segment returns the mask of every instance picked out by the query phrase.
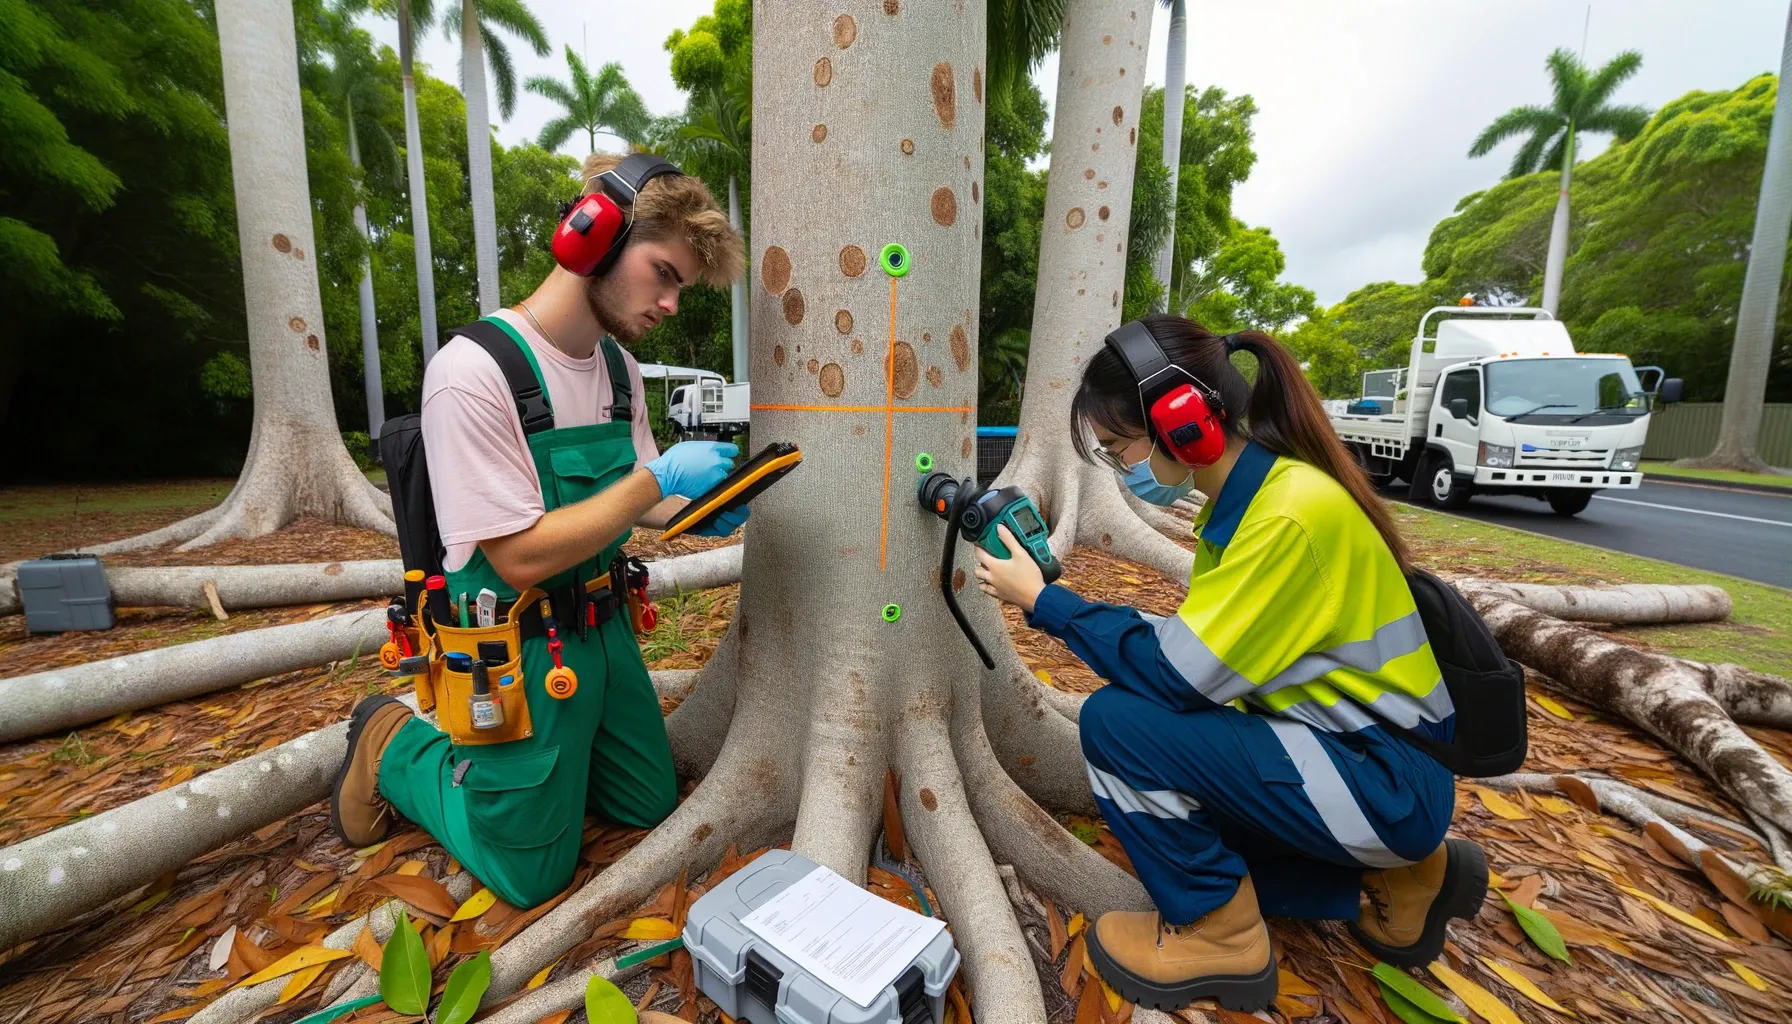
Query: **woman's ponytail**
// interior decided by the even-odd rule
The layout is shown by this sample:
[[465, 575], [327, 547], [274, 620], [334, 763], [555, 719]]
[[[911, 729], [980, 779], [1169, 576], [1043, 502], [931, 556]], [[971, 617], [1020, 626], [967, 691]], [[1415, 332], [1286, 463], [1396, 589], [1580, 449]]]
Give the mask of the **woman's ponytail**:
[[1387, 544], [1402, 572], [1410, 571], [1410, 554], [1390, 514], [1356, 460], [1340, 441], [1317, 395], [1291, 351], [1265, 333], [1248, 331], [1226, 336], [1226, 348], [1247, 351], [1257, 359], [1257, 376], [1250, 395], [1247, 417], [1249, 437], [1272, 451], [1309, 463], [1336, 479], [1352, 496]]

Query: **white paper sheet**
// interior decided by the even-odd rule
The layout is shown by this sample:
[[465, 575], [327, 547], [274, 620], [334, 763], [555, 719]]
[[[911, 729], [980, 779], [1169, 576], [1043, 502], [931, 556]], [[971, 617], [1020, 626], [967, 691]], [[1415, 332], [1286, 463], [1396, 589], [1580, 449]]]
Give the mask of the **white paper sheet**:
[[824, 867], [819, 867], [741, 919], [744, 925], [806, 971], [863, 1008], [869, 1008], [876, 997], [902, 974], [945, 924], [940, 919], [925, 917], [874, 895]]

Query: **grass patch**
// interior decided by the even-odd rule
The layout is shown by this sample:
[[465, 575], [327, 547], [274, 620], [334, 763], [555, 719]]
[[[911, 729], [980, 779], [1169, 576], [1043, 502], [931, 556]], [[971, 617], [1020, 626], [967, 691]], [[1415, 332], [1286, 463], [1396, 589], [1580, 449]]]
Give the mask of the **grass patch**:
[[640, 638], [644, 663], [651, 664], [676, 653], [686, 652], [701, 633], [699, 625], [708, 614], [715, 595], [708, 591], [690, 591], [677, 594], [658, 602], [658, 621], [654, 629]]
[[22, 522], [76, 515], [91, 512], [132, 512], [170, 508], [207, 507], [221, 502], [235, 484], [231, 479], [207, 479], [126, 484], [106, 483], [86, 485], [68, 484], [15, 486], [0, 489], [0, 522]]
[[1721, 483], [1728, 482], [1772, 486], [1792, 490], [1792, 476], [1775, 475], [1726, 470], [1716, 470], [1678, 467], [1667, 461], [1643, 461], [1640, 467], [1645, 476], [1655, 474], [1664, 477], [1680, 477]]
[[1410, 539], [1421, 564], [1521, 582], [1598, 584], [1605, 583], [1713, 584], [1726, 589], [1735, 609], [1727, 622], [1626, 628], [1621, 633], [1670, 655], [1711, 663], [1730, 662], [1785, 676], [1792, 676], [1792, 592], [1747, 580], [1409, 506], [1396, 504], [1394, 510], [1403, 533]]

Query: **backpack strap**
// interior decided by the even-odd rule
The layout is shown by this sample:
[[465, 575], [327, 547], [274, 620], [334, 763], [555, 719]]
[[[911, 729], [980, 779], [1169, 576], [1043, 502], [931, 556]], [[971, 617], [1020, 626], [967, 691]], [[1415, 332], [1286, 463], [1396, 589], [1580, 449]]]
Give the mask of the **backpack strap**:
[[632, 384], [620, 346], [607, 335], [602, 338], [601, 344], [612, 386], [611, 422], [632, 422]]
[[491, 355], [501, 370], [511, 391], [525, 436], [552, 429], [555, 421], [551, 404], [529, 356], [521, 347], [521, 343], [502, 327], [487, 317], [447, 332], [450, 337], [457, 335], [469, 338]]

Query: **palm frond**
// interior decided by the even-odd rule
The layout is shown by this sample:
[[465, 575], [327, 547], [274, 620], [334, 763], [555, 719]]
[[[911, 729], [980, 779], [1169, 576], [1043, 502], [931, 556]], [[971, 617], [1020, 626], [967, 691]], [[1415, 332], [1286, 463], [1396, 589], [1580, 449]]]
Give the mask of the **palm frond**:
[[1543, 154], [1550, 141], [1563, 133], [1556, 130], [1534, 132], [1516, 154], [1507, 175], [1508, 179], [1527, 176], [1549, 165], [1544, 162]]
[[528, 79], [525, 84], [525, 90], [552, 100], [564, 107], [572, 107], [575, 102], [574, 96], [564, 83], [542, 76], [536, 76]]
[[1638, 51], [1630, 50], [1620, 54], [1591, 75], [1587, 80], [1580, 101], [1582, 109], [1576, 112], [1578, 120], [1584, 123], [1585, 119], [1605, 104], [1617, 87], [1637, 73], [1642, 65], [1642, 56]]
[[1561, 130], [1567, 119], [1552, 109], [1531, 105], [1512, 109], [1502, 115], [1486, 128], [1470, 147], [1468, 153], [1470, 157], [1484, 156], [1506, 139], [1525, 132], [1552, 131]]
[[442, 19], [442, 25], [445, 37], [451, 40], [458, 39], [461, 35], [463, 16], [461, 4], [450, 0], [450, 5]]
[[514, 65], [506, 43], [494, 32], [482, 23], [480, 27], [481, 36], [498, 98], [501, 117], [507, 120], [514, 111], [517, 90]]
[[1555, 140], [1543, 156], [1538, 170], [1562, 170], [1569, 135], [1567, 132], [1562, 132]]
[[1587, 72], [1585, 66], [1574, 52], [1565, 48], [1557, 48], [1546, 60], [1546, 67], [1550, 75], [1553, 93], [1552, 104], [1556, 112], [1565, 117], [1573, 116], [1586, 90]]
[[550, 121], [543, 126], [538, 136], [537, 143], [541, 148], [550, 152], [558, 151], [570, 138], [575, 130], [583, 130], [585, 126], [569, 116], [563, 116]]
[[986, 57], [989, 92], [1005, 94], [1034, 69], [1043, 57], [1057, 47], [1064, 20], [1065, 0], [989, 0], [987, 11], [987, 37]]
[[1642, 132], [1653, 115], [1646, 107], [1632, 106], [1604, 106], [1592, 112], [1578, 123], [1582, 131], [1594, 131], [1610, 133], [1620, 140], [1628, 140], [1634, 138]]
[[538, 56], [547, 56], [551, 48], [543, 27], [534, 14], [519, 0], [477, 0], [479, 13], [482, 24], [500, 27], [521, 38], [531, 46]]

